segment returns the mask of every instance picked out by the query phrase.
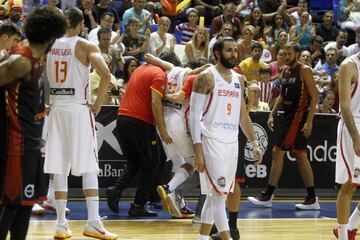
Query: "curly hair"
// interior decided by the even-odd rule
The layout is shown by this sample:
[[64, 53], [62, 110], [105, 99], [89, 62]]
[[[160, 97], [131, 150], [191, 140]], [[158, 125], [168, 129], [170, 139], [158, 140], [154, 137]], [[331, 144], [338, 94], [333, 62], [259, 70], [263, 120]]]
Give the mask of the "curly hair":
[[57, 10], [48, 6], [44, 6], [46, 7], [37, 8], [32, 11], [26, 19], [24, 27], [24, 33], [30, 44], [43, 44], [48, 42], [52, 40], [63, 36], [66, 30], [67, 24], [64, 16]]

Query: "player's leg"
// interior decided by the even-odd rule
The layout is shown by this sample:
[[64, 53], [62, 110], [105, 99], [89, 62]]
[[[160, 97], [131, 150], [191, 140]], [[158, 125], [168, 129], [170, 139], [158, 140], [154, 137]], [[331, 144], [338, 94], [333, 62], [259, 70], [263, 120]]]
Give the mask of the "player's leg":
[[16, 214], [13, 221], [14, 224], [11, 225], [10, 232], [11, 237], [10, 240], [25, 240], [27, 235], [30, 217], [31, 215], [31, 208], [33, 207], [27, 206], [18, 206], [17, 209]]
[[6, 239], [6, 237], [12, 225], [14, 219], [16, 215], [17, 209], [18, 211], [18, 206], [16, 206], [2, 205], [0, 209], [0, 239]]
[[208, 240], [209, 238], [210, 231], [214, 222], [214, 217], [212, 209], [212, 200], [208, 194], [207, 196], [204, 205], [202, 209], [201, 216], [201, 223], [199, 233], [198, 240]]
[[54, 174], [54, 193], [55, 197], [56, 213], [57, 217], [56, 222], [56, 229], [55, 233], [54, 238], [63, 239], [64, 239], [68, 238], [72, 236], [72, 232], [70, 231], [66, 217], [65, 209], [66, 209], [68, 193], [68, 180], [66, 175], [62, 174]]

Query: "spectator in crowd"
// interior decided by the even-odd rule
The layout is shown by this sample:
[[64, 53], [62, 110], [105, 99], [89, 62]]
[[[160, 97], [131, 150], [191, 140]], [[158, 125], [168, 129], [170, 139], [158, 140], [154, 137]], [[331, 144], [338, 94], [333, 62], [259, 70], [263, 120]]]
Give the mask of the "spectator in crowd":
[[0, 24], [0, 59], [4, 56], [6, 52], [14, 48], [21, 38], [21, 35], [20, 28], [16, 25], [12, 23], [3, 23], [5, 24]]
[[158, 30], [155, 32], [151, 33], [151, 34], [149, 42], [149, 52], [154, 55], [159, 56], [162, 52], [171, 51], [169, 52], [174, 52], [174, 48], [176, 43], [176, 40], [174, 36], [168, 33], [168, 31], [170, 24], [170, 19], [166, 17], [161, 17], [159, 21]]
[[188, 22], [180, 23], [182, 24], [177, 25], [176, 31], [179, 32], [181, 32], [181, 44], [184, 44], [192, 39], [193, 35], [195, 31], [198, 26], [199, 18], [198, 11], [194, 8], [190, 8], [186, 10], [186, 14], [188, 19]]
[[238, 61], [239, 63], [247, 58], [251, 56], [251, 51], [252, 53], [251, 46], [254, 41], [254, 39], [253, 41], [256, 32], [255, 27], [251, 25], [248, 25], [243, 28], [243, 37], [239, 39], [238, 38], [237, 44], [238, 56]]
[[[308, 11], [308, 4], [307, 0], [299, 0], [297, 6], [297, 10], [294, 12], [290, 14], [291, 18], [291, 25], [293, 25], [300, 24], [301, 16], [302, 13], [306, 11], [307, 13]], [[308, 19], [308, 22], [311, 23], [312, 21], [312, 16], [310, 15]]]
[[224, 8], [223, 10], [223, 14], [212, 19], [210, 32], [210, 36], [212, 37], [220, 31], [223, 24], [223, 23], [227, 22], [231, 22], [233, 26], [233, 33], [232, 38], [237, 39], [241, 33], [241, 24], [240, 19], [238, 19], [235, 15], [236, 6], [232, 3], [227, 3]]
[[125, 51], [124, 55], [128, 56], [132, 56], [139, 60], [140, 61], [142, 61], [144, 55], [147, 51], [149, 46], [150, 32], [148, 29], [146, 32], [146, 36], [143, 35], [138, 33], [139, 24], [139, 20], [135, 17], [131, 17], [128, 22], [126, 26], [126, 33], [123, 37], [122, 42], [123, 43], [125, 47]]
[[322, 100], [320, 103], [317, 107], [316, 112], [319, 113], [325, 113], [336, 114], [336, 111], [332, 108], [334, 104], [335, 98], [335, 93], [331, 90], [327, 90], [323, 92]]
[[138, 59], [131, 57], [125, 61], [123, 74], [122, 79], [123, 79], [122, 86], [123, 89], [126, 90], [127, 85], [131, 75], [134, 71], [135, 69], [141, 65]]
[[341, 28], [346, 30], [348, 29], [354, 31], [356, 31], [357, 26], [359, 26], [360, 22], [360, 2], [357, 0], [349, 0], [351, 1], [347, 1], [347, 6], [344, 13], [346, 15], [343, 17], [347, 19], [341, 23]]
[[236, 8], [236, 12], [238, 16], [242, 19], [246, 16], [250, 14], [250, 12], [253, 7], [258, 5], [258, 0], [240, 0]]
[[310, 46], [308, 47], [303, 47], [302, 50], [308, 50], [311, 54], [312, 67], [315, 67], [316, 63], [317, 65], [320, 60], [320, 64], [322, 64], [325, 62], [326, 54], [322, 46], [323, 42], [323, 38], [317, 35], [311, 40]]
[[337, 55], [338, 57], [337, 50], [334, 48], [329, 48], [326, 52], [326, 62], [323, 64], [322, 65], [318, 64], [314, 69], [316, 71], [324, 70], [330, 78], [336, 70], [337, 72], [339, 68], [339, 67], [337, 64]]
[[299, 24], [294, 25], [291, 27], [289, 32], [291, 41], [298, 43], [302, 46], [305, 47], [309, 46], [310, 43], [312, 39], [316, 34], [315, 29], [315, 27], [310, 24], [309, 23], [309, 12], [305, 11], [301, 13], [301, 19]]
[[299, 62], [300, 62], [312, 68], [311, 55], [311, 53], [307, 50], [303, 50], [300, 55]]
[[119, 213], [119, 208], [118, 203], [123, 190], [128, 187], [132, 180], [136, 177], [144, 181], [137, 181], [137, 189], [135, 198], [128, 212], [129, 216], [133, 216], [137, 217], [144, 216], [157, 216], [157, 213], [149, 210], [147, 204], [149, 196], [159, 168], [159, 158], [157, 134], [156, 127], [163, 142], [170, 145], [172, 141], [165, 126], [162, 102], [165, 92], [167, 77], [165, 71], [159, 67], [150, 64], [146, 64], [137, 68], [131, 75], [126, 91], [119, 108], [117, 120], [117, 130], [119, 134], [119, 142], [127, 161], [126, 167], [121, 175], [115, 182], [114, 186], [110, 187], [106, 190], [107, 200], [108, 206], [112, 212]]
[[323, 22], [316, 27], [316, 34], [321, 36], [323, 38], [324, 42], [327, 42], [334, 41], [338, 35], [339, 30], [333, 25], [334, 16], [334, 12], [332, 11], [326, 11], [323, 16], [323, 19], [322, 17]]
[[11, 1], [10, 5], [9, 16], [8, 18], [2, 21], [1, 22], [0, 24], [9, 22], [18, 25], [20, 28], [23, 24], [22, 18], [23, 16], [23, 4], [21, 3], [16, 3], [13, 1]]
[[162, 14], [162, 16], [165, 16], [169, 18], [171, 23], [169, 29], [168, 33], [174, 34], [176, 29], [177, 19], [178, 12], [176, 11], [177, 5], [182, 1], [180, 0], [174, 0], [166, 1], [168, 0], [164, 0], [162, 1], [169, 3], [162, 6], [164, 7], [161, 8]]
[[262, 41], [260, 40], [265, 41], [264, 29], [266, 25], [265, 24], [265, 23], [261, 9], [257, 6], [256, 6], [252, 8], [250, 14], [247, 19], [246, 19], [244, 24], [247, 25], [252, 25], [255, 29], [254, 35], [253, 39], [255, 40]]
[[209, 37], [208, 32], [206, 28], [198, 28], [195, 32], [191, 41], [187, 42], [185, 45], [185, 54], [182, 63], [185, 64], [190, 60], [197, 58], [204, 57], [205, 57], [207, 60], [209, 56], [208, 51]]
[[259, 98], [261, 102], [263, 102], [267, 103], [268, 107], [270, 107], [271, 110], [273, 106], [274, 106], [276, 97], [279, 95], [279, 90], [275, 83], [271, 80], [272, 71], [270, 67], [271, 66], [266, 65], [266, 66], [260, 68], [259, 72], [260, 76], [260, 81], [258, 82], [260, 89], [260, 94]]
[[346, 31], [342, 30], [341, 30], [337, 32], [339, 33], [338, 34], [336, 38], [336, 41], [332, 41], [327, 44], [324, 48], [325, 52], [326, 51], [330, 48], [335, 48], [337, 51], [338, 56], [337, 57], [337, 62], [340, 66], [340, 64], [345, 58], [349, 56], [348, 49], [345, 45], [347, 41], [348, 37], [348, 33]]
[[146, 2], [146, 0], [134, 0], [133, 3], [133, 7], [128, 9], [124, 12], [123, 19], [123, 24], [126, 26], [128, 23], [130, 18], [133, 17], [137, 18], [139, 21], [139, 27], [138, 31], [139, 33], [144, 35], [146, 31], [146, 28], [150, 25], [150, 21], [152, 17], [152, 15], [148, 10], [144, 9]]
[[255, 111], [270, 111], [269, 106], [267, 102], [261, 101], [261, 88], [259, 82], [256, 81], [256, 80], [252, 80], [248, 87], [248, 100], [247, 105], [250, 112]]
[[245, 76], [248, 82], [250, 82], [253, 80], [260, 81], [260, 74], [259, 72], [261, 67], [263, 67], [267, 64], [263, 61], [259, 59], [261, 58], [263, 51], [263, 46], [258, 42], [253, 42], [251, 45], [251, 50], [252, 55], [251, 56], [240, 63], [240, 68], [242, 72]]
[[348, 52], [349, 56], [353, 55], [359, 52], [360, 48], [360, 26], [355, 30], [356, 36], [355, 41], [357, 42], [353, 44], [352, 43], [349, 47], [348, 45]]
[[210, 60], [213, 56], [213, 52], [212, 50], [214, 45], [218, 38], [218, 37], [225, 36], [233, 36], [233, 26], [231, 22], [225, 22], [224, 24], [223, 22], [220, 32], [213, 37], [210, 41], [208, 47], [209, 58]]
[[97, 17], [96, 12], [93, 8], [94, 2], [93, 0], [80, 0], [80, 2], [79, 9], [83, 12], [84, 18], [84, 25], [88, 30], [89, 32], [93, 29], [97, 27], [97, 20], [96, 22]]
[[197, 9], [199, 12], [199, 16], [204, 16], [206, 24], [211, 23], [211, 20], [217, 16], [221, 15], [222, 13], [222, 9], [224, 6], [221, 0], [194, 0], [194, 4], [193, 7]]
[[278, 51], [281, 49], [284, 49], [288, 41], [288, 34], [286, 30], [280, 30], [282, 31], [278, 32], [277, 41], [276, 39], [272, 45], [271, 45], [269, 49], [273, 60], [274, 58], [275, 60]]
[[110, 12], [113, 14], [114, 20], [112, 27], [112, 30], [116, 31], [120, 29], [120, 20], [119, 16], [117, 12], [114, 8], [109, 5], [111, 1], [112, 0], [100, 0], [98, 4], [93, 7], [93, 9], [96, 13], [96, 17], [97, 17], [96, 21], [99, 25], [102, 17], [105, 12]]
[[337, 112], [339, 112], [339, 93], [338, 86], [339, 76], [339, 72], [335, 72], [331, 77], [330, 84], [330, 90], [332, 90], [334, 92], [335, 96], [334, 104], [333, 105], [333, 109]]
[[119, 49], [116, 45], [110, 45], [111, 39], [111, 30], [107, 28], [101, 28], [98, 32], [98, 45], [102, 55], [107, 63], [112, 74], [115, 75], [116, 70], [122, 70], [123, 68], [124, 61], [122, 56], [123, 54], [123, 49]]
[[275, 14], [273, 18], [271, 23], [273, 34], [273, 38], [276, 42], [277, 41], [279, 36], [280, 32], [285, 31], [287, 34], [288, 30], [288, 27], [282, 15], [283, 14], [278, 13], [276, 14]]
[[269, 68], [270, 66], [271, 72], [270, 81], [278, 80], [279, 76], [280, 73], [283, 68], [284, 66], [285, 68], [285, 53], [284, 49], [280, 49], [277, 54], [275, 59], [277, 60], [269, 63]]

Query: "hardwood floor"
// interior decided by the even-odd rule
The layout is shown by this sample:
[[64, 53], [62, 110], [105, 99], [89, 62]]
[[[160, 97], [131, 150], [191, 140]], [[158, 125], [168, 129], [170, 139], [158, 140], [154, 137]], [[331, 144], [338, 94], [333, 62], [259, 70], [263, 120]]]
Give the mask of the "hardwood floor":
[[[270, 240], [336, 240], [332, 233], [332, 228], [336, 226], [336, 219], [254, 219], [256, 220], [247, 219], [245, 220], [238, 220], [238, 225], [240, 229], [241, 236], [241, 240], [261, 240], [263, 239]], [[190, 220], [135, 220], [131, 221], [115, 220], [104, 220], [107, 230], [117, 233], [119, 235], [119, 239], [148, 240], [173, 239], [184, 240], [197, 239], [197, 234], [199, 225], [192, 224]], [[55, 227], [55, 221], [31, 221], [27, 239], [35, 240], [46, 239], [52, 239]], [[89, 239], [81, 235], [85, 221], [76, 220], [68, 222], [73, 233], [72, 239]]]

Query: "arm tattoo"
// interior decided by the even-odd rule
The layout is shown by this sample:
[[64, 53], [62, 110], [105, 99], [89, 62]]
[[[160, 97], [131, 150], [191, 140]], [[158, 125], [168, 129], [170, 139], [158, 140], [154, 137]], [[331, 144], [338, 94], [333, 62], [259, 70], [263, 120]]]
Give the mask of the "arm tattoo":
[[206, 94], [208, 91], [210, 84], [209, 78], [208, 77], [205, 73], [201, 73], [195, 80], [193, 88], [194, 93], [195, 92], [202, 93]]

